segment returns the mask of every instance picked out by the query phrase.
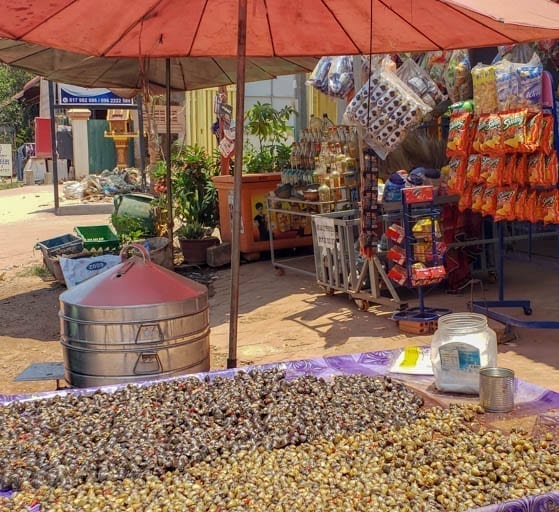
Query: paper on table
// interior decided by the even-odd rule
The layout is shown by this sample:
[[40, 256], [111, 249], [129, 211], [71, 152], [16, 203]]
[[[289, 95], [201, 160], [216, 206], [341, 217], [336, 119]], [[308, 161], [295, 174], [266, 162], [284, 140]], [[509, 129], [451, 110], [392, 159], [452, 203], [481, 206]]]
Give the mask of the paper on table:
[[389, 370], [391, 373], [398, 373], [418, 375], [433, 375], [432, 366], [430, 356], [430, 348], [426, 347], [408, 346], [398, 352]]

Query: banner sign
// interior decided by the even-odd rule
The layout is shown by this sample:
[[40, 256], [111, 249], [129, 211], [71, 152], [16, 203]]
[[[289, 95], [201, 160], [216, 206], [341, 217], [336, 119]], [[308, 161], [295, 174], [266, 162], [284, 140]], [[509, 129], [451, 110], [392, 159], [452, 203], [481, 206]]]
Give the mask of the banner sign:
[[0, 144], [0, 176], [7, 177], [12, 177], [13, 170], [12, 161], [12, 144]]
[[120, 105], [134, 105], [133, 99], [123, 98], [115, 94], [108, 89], [100, 88], [85, 88], [64, 84], [59, 84], [59, 103], [66, 105], [84, 106], [105, 105], [117, 106]]
[[314, 219], [316, 236], [317, 244], [321, 247], [332, 249], [336, 249], [336, 235], [334, 222], [334, 218], [326, 218], [318, 216], [315, 216]]

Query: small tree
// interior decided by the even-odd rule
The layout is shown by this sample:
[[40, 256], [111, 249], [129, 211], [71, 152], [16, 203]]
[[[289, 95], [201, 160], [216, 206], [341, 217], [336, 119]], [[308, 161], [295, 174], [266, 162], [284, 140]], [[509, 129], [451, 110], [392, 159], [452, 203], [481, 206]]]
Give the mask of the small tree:
[[25, 85], [34, 76], [27, 72], [4, 64], [0, 64], [0, 126], [7, 127], [11, 129], [0, 131], [0, 141], [3, 143], [9, 143], [19, 145], [24, 142], [28, 142], [32, 139], [33, 125], [33, 114], [31, 108], [23, 102], [12, 100], [13, 96], [22, 89]]

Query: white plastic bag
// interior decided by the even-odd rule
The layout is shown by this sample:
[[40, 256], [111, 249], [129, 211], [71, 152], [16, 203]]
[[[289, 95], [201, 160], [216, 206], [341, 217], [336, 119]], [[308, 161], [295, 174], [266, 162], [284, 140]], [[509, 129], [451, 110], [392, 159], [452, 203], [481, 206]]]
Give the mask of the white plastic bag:
[[108, 254], [94, 257], [82, 258], [71, 258], [59, 257], [59, 263], [68, 289], [69, 289], [121, 263], [121, 258], [117, 255]]

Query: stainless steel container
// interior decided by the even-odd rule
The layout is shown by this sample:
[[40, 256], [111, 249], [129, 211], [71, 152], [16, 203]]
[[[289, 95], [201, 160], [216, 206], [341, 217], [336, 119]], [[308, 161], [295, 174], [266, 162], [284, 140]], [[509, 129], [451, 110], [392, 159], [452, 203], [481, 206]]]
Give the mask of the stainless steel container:
[[514, 407], [514, 373], [511, 369], [496, 367], [486, 367], [481, 369], [479, 373], [480, 383], [480, 403], [484, 410], [490, 412], [498, 412], [503, 413], [512, 411]]
[[[121, 254], [123, 263], [61, 294], [60, 305], [61, 342], [63, 349], [66, 379], [71, 386], [84, 387], [131, 382], [209, 370], [209, 312], [207, 287], [152, 263], [144, 246], [133, 244], [124, 248]], [[126, 260], [126, 255], [132, 249], [141, 254]]]

